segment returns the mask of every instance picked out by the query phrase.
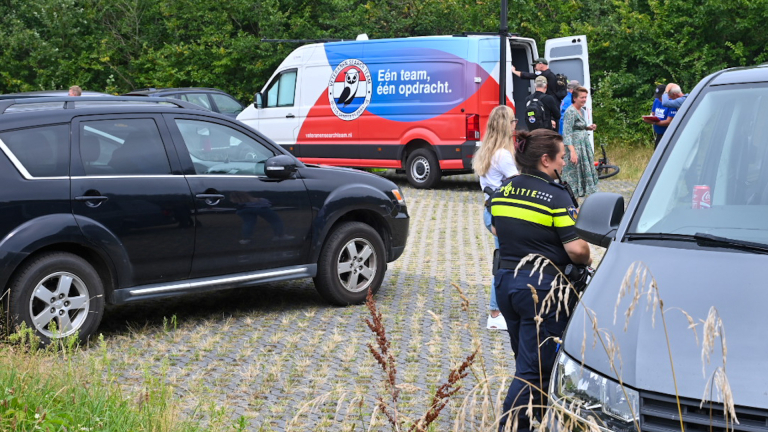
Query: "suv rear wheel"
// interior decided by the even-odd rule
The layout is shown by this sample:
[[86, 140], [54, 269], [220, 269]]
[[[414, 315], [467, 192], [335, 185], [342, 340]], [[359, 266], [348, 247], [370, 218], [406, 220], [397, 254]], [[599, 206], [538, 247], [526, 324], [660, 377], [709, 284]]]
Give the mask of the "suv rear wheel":
[[11, 283], [10, 310], [11, 316], [17, 326], [24, 323], [35, 331], [44, 344], [49, 344], [51, 340], [77, 334], [82, 341], [87, 340], [96, 330], [101, 320], [104, 308], [104, 292], [103, 285], [96, 270], [85, 260], [73, 254], [58, 252], [44, 254], [25, 264]]
[[380, 287], [386, 270], [385, 251], [384, 244], [378, 233], [369, 225], [359, 222], [346, 222], [336, 228], [329, 236], [322, 250], [318, 264], [318, 272], [314, 280], [316, 288], [322, 297], [327, 301], [333, 304], [340, 305], [359, 304], [365, 300], [369, 289], [376, 293]]

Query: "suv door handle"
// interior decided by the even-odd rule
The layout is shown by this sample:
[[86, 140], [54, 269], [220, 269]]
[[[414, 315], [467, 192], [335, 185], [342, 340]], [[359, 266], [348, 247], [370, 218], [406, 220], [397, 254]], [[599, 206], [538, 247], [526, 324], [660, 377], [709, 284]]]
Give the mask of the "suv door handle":
[[85, 196], [76, 196], [74, 201], [85, 202], [86, 206], [93, 208], [99, 207], [102, 203], [108, 200], [109, 198], [105, 196], [95, 195], [91, 196], [87, 195]]
[[203, 193], [201, 194], [197, 194], [195, 198], [205, 200], [206, 204], [213, 206], [218, 204], [225, 196], [223, 194]]
[[294, 114], [290, 113], [286, 115], [286, 118], [295, 118]]

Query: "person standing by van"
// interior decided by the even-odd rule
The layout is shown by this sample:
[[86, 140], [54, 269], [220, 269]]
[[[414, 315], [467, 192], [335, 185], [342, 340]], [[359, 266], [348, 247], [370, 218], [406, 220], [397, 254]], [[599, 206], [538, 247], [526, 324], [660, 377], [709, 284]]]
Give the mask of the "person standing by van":
[[568, 93], [561, 103], [560, 108], [560, 117], [561, 119], [559, 127], [559, 133], [563, 136], [563, 128], [565, 111], [572, 105], [572, 95], [573, 89], [580, 86], [580, 83], [576, 80], [570, 80], [567, 86], [567, 91]]
[[527, 98], [525, 112], [528, 130], [531, 131], [541, 128], [557, 130], [560, 119], [560, 114], [557, 99], [546, 93], [548, 89], [547, 78], [540, 76], [534, 80], [536, 91]]
[[589, 138], [588, 132], [596, 130], [596, 125], [587, 123], [587, 115], [585, 107], [588, 95], [587, 89], [583, 87], [576, 87], [572, 93], [573, 103], [566, 111], [564, 120], [564, 141], [566, 148], [566, 164], [562, 172], [562, 177], [571, 187], [577, 198], [592, 194], [597, 191], [598, 176], [594, 164], [594, 153]]
[[80, 86], [75, 85], [70, 87], [68, 92], [68, 96], [81, 96], [82, 94], [82, 90]]
[[652, 107], [651, 114], [656, 117], [659, 121], [649, 121], [644, 119], [644, 121], [653, 125], [653, 129], [655, 136], [655, 142], [654, 149], [656, 149], [660, 141], [677, 112], [677, 108], [669, 108], [662, 105], [662, 96], [665, 90], [666, 85], [658, 85], [655, 91], [655, 98]]
[[673, 83], [669, 83], [666, 87], [663, 95], [662, 96], [662, 105], [669, 108], [675, 108], [679, 109], [683, 104], [688, 96], [683, 93], [679, 85]]
[[[518, 174], [513, 155], [514, 151], [513, 140], [517, 121], [511, 108], [507, 106], [498, 106], [492, 110], [488, 120], [485, 136], [473, 159], [473, 169], [480, 177], [480, 186], [483, 191], [487, 186], [496, 191], [503, 181]], [[494, 285], [492, 280], [490, 290], [489, 315], [487, 321], [487, 328], [493, 330], [507, 330], [507, 325], [498, 307]], [[486, 228], [491, 232], [491, 216], [488, 206], [484, 206], [483, 218]], [[494, 235], [495, 247], [499, 249], [499, 239]], [[491, 196], [485, 195], [485, 201], [489, 200]]]
[[552, 96], [557, 101], [558, 105], [563, 98], [556, 94], [557, 88], [557, 76], [549, 69], [548, 62], [545, 58], [538, 58], [531, 64], [534, 66], [535, 72], [530, 72], [518, 71], [513, 65], [511, 69], [512, 73], [522, 79], [534, 80], [539, 76], [544, 76], [547, 80], [547, 89], [546, 93]]
[[[565, 151], [562, 136], [553, 131], [541, 129], [531, 132], [518, 130], [515, 146], [515, 160], [522, 173], [506, 181], [492, 197], [491, 203], [492, 225], [499, 242], [500, 259], [495, 278], [495, 289], [500, 309], [507, 322], [511, 345], [516, 358], [515, 374], [504, 401], [499, 431], [503, 430], [511, 415], [517, 417], [519, 431], [530, 431], [529, 419], [525, 413], [530, 397], [533, 401], [535, 416], [540, 418], [542, 406], [546, 405], [546, 393], [558, 346], [553, 338], [561, 338], [567, 322], [564, 312], [556, 316], [558, 307], [551, 307], [547, 312], [541, 309], [558, 269], [564, 270], [568, 264], [591, 265], [590, 249], [586, 242], [578, 238], [575, 229], [576, 205], [565, 188], [554, 180], [565, 165]], [[530, 254], [541, 255], [549, 260], [550, 264], [532, 274], [533, 262], [520, 263]]]

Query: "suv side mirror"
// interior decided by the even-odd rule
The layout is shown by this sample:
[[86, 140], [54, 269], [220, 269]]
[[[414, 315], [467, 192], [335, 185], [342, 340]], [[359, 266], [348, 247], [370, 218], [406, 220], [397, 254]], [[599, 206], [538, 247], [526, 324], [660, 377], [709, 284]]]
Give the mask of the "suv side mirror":
[[259, 109], [263, 108], [263, 97], [261, 93], [260, 92], [256, 92], [254, 96], [254, 103], [256, 108]]
[[608, 247], [614, 238], [624, 213], [624, 199], [621, 194], [604, 192], [594, 194], [588, 197], [583, 204], [579, 212], [575, 228], [578, 236], [590, 243], [603, 247]]
[[265, 173], [268, 178], [279, 179], [287, 179], [294, 173], [297, 171], [297, 167], [295, 159], [287, 155], [282, 154], [280, 155], [274, 156], [266, 160], [265, 165]]

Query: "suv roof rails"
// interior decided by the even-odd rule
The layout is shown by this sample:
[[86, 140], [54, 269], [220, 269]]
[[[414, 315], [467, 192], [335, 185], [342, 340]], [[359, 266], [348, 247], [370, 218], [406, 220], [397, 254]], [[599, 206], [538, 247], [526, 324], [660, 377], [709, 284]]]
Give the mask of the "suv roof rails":
[[[0, 114], [4, 114], [9, 108], [17, 106], [34, 105], [28, 110], [24, 110], [22, 106], [19, 111], [45, 110], [54, 109], [76, 109], [78, 104], [84, 103], [91, 106], [105, 105], [122, 102], [128, 102], [138, 104], [170, 104], [181, 108], [205, 111], [210, 111], [205, 108], [195, 104], [177, 99], [167, 98], [151, 98], [132, 96], [96, 97], [74, 96], [63, 96], [59, 97], [46, 97], [15, 99], [9, 99], [0, 101]], [[33, 107], [37, 105], [40, 107]]]

